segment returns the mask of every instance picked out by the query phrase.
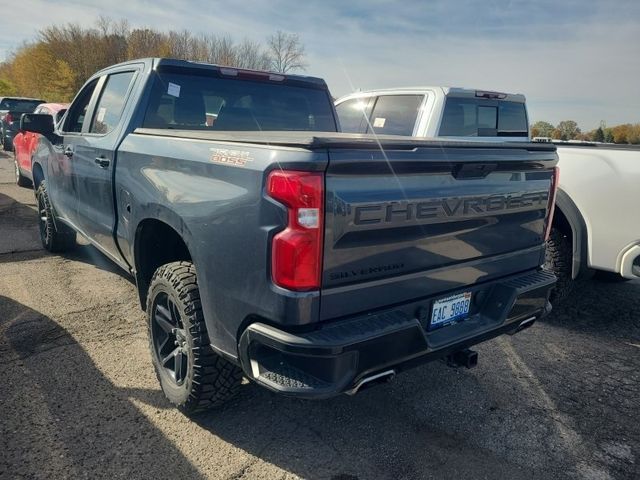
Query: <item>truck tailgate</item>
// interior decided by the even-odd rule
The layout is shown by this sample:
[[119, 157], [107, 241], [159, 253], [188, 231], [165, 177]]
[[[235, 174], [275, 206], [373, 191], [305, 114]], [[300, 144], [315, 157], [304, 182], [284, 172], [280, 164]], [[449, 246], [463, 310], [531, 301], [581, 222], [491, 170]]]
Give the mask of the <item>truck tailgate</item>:
[[553, 167], [557, 160], [554, 149], [540, 148], [527, 143], [505, 145], [447, 144], [417, 145], [415, 140], [404, 147], [397, 140], [387, 147], [383, 144], [372, 150], [335, 145], [329, 149], [329, 164], [326, 174], [326, 194], [325, 241], [320, 315], [322, 319], [334, 318], [406, 301], [438, 295], [471, 284], [537, 268], [543, 263], [545, 223], [548, 209]]

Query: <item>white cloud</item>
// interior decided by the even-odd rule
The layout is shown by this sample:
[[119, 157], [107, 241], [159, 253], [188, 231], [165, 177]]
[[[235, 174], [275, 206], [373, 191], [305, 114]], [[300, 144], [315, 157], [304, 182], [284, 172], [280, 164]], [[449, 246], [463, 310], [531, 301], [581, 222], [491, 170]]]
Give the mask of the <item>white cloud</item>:
[[306, 46], [310, 65], [309, 74], [325, 77], [335, 96], [350, 92], [349, 78], [358, 89], [414, 85], [450, 85], [524, 93], [528, 98], [531, 118], [552, 121], [574, 118], [586, 129], [594, 128], [602, 118], [610, 124], [640, 121], [640, 97], [637, 86], [640, 82], [640, 3], [622, 0], [614, 5], [601, 1], [529, 2], [517, 0], [506, 2], [465, 0], [461, 2], [438, 0], [427, 3], [418, 2], [354, 1], [297, 2], [286, 0], [232, 2], [228, 0], [182, 2], [133, 0], [105, 12], [103, 1], [62, 0], [56, 3], [33, 0], [21, 0], [20, 9], [6, 9], [3, 13], [3, 28], [0, 32], [0, 44], [15, 45], [33, 36], [37, 30], [53, 22], [91, 24], [99, 14], [128, 19], [133, 26], [149, 26], [161, 29], [188, 29], [194, 32], [227, 33], [237, 38], [248, 37], [259, 41], [278, 29], [299, 32]]

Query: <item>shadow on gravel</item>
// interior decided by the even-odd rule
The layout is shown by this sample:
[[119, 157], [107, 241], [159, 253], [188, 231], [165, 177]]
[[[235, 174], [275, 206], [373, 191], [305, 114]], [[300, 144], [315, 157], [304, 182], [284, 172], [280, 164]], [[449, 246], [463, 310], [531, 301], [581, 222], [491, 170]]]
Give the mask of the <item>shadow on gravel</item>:
[[[4, 296], [0, 296], [0, 371], [2, 375], [0, 437], [0, 478], [53, 478], [63, 474], [68, 478], [202, 478], [196, 469], [167, 438], [146, 419], [131, 403], [128, 397], [141, 392], [117, 388], [98, 370], [92, 360], [68, 332], [51, 319]], [[143, 397], [160, 397], [157, 393]]]
[[570, 296], [558, 305], [554, 305], [552, 313], [543, 321], [548, 324], [571, 330], [575, 332], [606, 337], [619, 338], [640, 342], [640, 300], [640, 281], [617, 282], [603, 281], [596, 279], [591, 279], [580, 282]]
[[[30, 260], [53, 255], [42, 248], [39, 238], [37, 213], [35, 208], [24, 204], [5, 194], [0, 193], [0, 231], [4, 233], [0, 241], [0, 264], [18, 261], [24, 258]], [[76, 249], [59, 255], [70, 260], [78, 261], [93, 265], [103, 270], [116, 274], [130, 281], [134, 280], [97, 249], [78, 236], [79, 240], [83, 243], [78, 245]]]
[[[500, 478], [521, 479], [536, 478], [541, 472], [512, 463], [509, 459], [454, 433], [457, 423], [470, 421], [466, 413], [488, 402], [475, 378], [465, 375], [462, 383], [451, 378], [452, 371], [436, 362], [414, 370], [392, 385], [379, 386], [352, 397], [343, 396], [321, 401], [298, 400], [279, 396], [253, 384], [245, 384], [238, 399], [222, 410], [209, 412], [193, 420], [217, 436], [260, 459], [307, 479], [353, 480], [362, 479], [483, 478]], [[259, 476], [248, 466], [238, 478], [254, 478]], [[418, 405], [432, 411], [426, 415], [416, 409], [412, 398], [418, 396]], [[449, 424], [443, 428], [430, 414], [448, 419]]]

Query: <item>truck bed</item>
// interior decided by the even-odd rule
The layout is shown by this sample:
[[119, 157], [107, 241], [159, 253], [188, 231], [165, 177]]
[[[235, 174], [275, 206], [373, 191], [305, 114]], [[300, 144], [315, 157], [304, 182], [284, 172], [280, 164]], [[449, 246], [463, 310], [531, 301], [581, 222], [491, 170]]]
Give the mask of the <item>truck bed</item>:
[[388, 148], [400, 150], [409, 150], [417, 148], [426, 148], [435, 149], [446, 147], [472, 148], [482, 150], [496, 149], [501, 150], [506, 149], [511, 151], [511, 155], [517, 150], [523, 150], [529, 152], [555, 152], [556, 148], [553, 144], [547, 144], [539, 142], [481, 142], [410, 137], [411, 136], [379, 135], [375, 136], [369, 135], [332, 132], [287, 131], [289, 132], [271, 131], [207, 131], [137, 128], [134, 133], [144, 135], [203, 140], [217, 142], [243, 143], [302, 148], [309, 149], [342, 148], [354, 148], [373, 149]]

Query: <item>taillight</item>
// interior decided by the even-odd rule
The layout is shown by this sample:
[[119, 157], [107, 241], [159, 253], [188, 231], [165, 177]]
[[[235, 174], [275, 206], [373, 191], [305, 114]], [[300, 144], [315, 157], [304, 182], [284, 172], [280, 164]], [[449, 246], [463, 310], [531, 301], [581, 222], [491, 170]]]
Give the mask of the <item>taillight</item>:
[[13, 122], [14, 121], [13, 116], [9, 113], [7, 113], [4, 118], [4, 121], [9, 124]]
[[549, 195], [548, 212], [546, 221], [545, 234], [545, 242], [549, 239], [550, 234], [554, 215], [555, 207], [556, 196], [559, 183], [559, 176], [560, 172], [559, 167], [554, 167], [551, 179], [551, 185]]
[[275, 284], [288, 289], [302, 291], [319, 289], [321, 282], [323, 239], [323, 222], [324, 178], [323, 173], [283, 170], [270, 172], [267, 181], [267, 192], [269, 196], [285, 205], [288, 211], [288, 225], [284, 230], [275, 235], [272, 241], [272, 278]]

